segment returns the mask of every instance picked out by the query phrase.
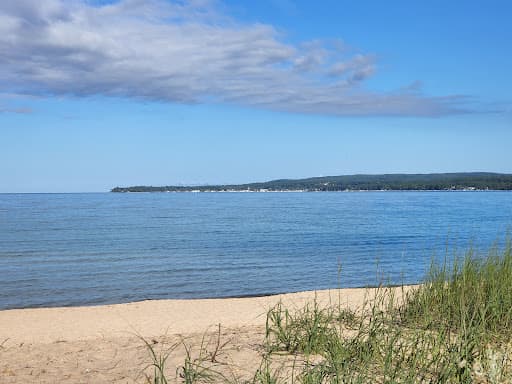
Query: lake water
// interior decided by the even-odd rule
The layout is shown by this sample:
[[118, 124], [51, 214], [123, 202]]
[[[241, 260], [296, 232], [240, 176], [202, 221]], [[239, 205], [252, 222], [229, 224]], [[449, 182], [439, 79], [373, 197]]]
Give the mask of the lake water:
[[0, 308], [85, 305], [168, 298], [198, 298], [254, 295], [338, 287], [359, 287], [384, 282], [397, 284], [419, 282], [423, 278], [433, 256], [443, 259], [467, 248], [471, 242], [476, 249], [487, 250], [496, 241], [503, 241], [512, 224], [512, 192], [351, 192], [347, 193], [258, 193], [24, 194], [0, 194]]

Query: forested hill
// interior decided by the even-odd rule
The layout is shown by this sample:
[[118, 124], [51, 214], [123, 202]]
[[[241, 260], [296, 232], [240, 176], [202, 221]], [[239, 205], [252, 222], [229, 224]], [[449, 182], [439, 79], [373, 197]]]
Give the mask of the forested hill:
[[379, 190], [512, 190], [512, 174], [480, 173], [451, 173], [429, 174], [393, 174], [371, 175], [351, 175], [316, 177], [304, 179], [285, 179], [254, 183], [233, 185], [170, 186], [138, 186], [113, 188], [110, 192], [205, 192], [238, 191], [242, 192], [249, 191], [261, 192], [280, 191], [303, 191], [307, 192], [326, 191]]

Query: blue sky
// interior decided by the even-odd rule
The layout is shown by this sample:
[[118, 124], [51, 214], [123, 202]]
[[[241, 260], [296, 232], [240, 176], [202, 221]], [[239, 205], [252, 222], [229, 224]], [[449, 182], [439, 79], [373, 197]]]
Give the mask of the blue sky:
[[512, 142], [512, 76], [511, 23], [512, 5], [508, 1], [422, 2], [399, 1], [377, 2], [265, 0], [257, 1], [187, 1], [142, 0], [106, 1], [20, 0], [0, 3], [0, 192], [57, 192], [106, 191], [115, 186], [231, 183], [358, 173], [485, 171], [512, 173], [510, 146]]

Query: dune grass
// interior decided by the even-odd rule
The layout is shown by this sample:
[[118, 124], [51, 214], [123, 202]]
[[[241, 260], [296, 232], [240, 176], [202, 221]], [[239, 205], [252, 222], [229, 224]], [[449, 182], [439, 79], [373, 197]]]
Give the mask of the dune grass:
[[[298, 310], [291, 310], [280, 304], [268, 310], [262, 362], [253, 375], [252, 383], [270, 384], [287, 383], [390, 383], [512, 383], [512, 244], [508, 240], [501, 250], [494, 248], [483, 258], [471, 250], [462, 258], [454, 261], [450, 267], [433, 263], [424, 283], [417, 288], [403, 293], [399, 301], [395, 296], [396, 288], [379, 287], [356, 313], [338, 306], [322, 307], [315, 301]], [[201, 363], [202, 375], [175, 378], [182, 382], [241, 382], [216, 374]], [[275, 364], [278, 360], [283, 362], [283, 355], [289, 364]], [[164, 372], [157, 366], [156, 373]], [[192, 357], [187, 353], [187, 362]], [[155, 355], [153, 361], [159, 361]]]
[[401, 313], [402, 319], [405, 323], [416, 324], [428, 329], [446, 328], [463, 332], [470, 329], [483, 342], [502, 339], [512, 329], [512, 248], [509, 240], [501, 253], [497, 248], [492, 249], [487, 257], [481, 259], [471, 249], [463, 259], [455, 259], [453, 267], [448, 268], [446, 262], [441, 266], [433, 264], [423, 286], [409, 295]]

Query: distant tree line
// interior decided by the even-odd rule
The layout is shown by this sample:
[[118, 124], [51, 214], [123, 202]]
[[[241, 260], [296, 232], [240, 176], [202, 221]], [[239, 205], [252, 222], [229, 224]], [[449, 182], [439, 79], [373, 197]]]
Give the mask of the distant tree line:
[[256, 183], [228, 185], [173, 186], [145, 186], [115, 187], [110, 192], [205, 192], [210, 191], [214, 192], [229, 191], [306, 191], [310, 192], [323, 191], [368, 190], [479, 190], [512, 190], [512, 174], [486, 173], [440, 173], [438, 174], [393, 174], [371, 175], [352, 175], [317, 177], [304, 179], [285, 179]]

